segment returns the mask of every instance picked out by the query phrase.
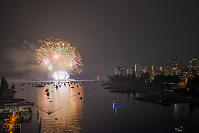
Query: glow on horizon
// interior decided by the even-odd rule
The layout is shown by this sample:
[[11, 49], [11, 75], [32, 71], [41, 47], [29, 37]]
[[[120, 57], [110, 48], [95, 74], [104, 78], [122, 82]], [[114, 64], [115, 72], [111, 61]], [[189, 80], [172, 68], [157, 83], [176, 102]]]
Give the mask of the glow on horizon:
[[61, 70], [59, 71], [54, 72], [52, 76], [54, 80], [64, 80], [69, 78], [70, 74], [66, 71]]

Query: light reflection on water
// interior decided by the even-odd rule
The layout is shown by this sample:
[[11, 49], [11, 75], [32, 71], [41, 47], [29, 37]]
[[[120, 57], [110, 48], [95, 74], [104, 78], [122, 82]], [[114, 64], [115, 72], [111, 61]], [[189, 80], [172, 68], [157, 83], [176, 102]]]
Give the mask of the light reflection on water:
[[[176, 126], [183, 126], [184, 132], [194, 133], [199, 130], [198, 126], [199, 116], [199, 110], [198, 105], [180, 104], [169, 106], [163, 106], [159, 104], [140, 101], [134, 99], [134, 97], [138, 97], [142, 94], [133, 94], [111, 93], [107, 90], [103, 89], [99, 84], [95, 83], [86, 86], [67, 86], [62, 85], [61, 88], [56, 89], [52, 84], [43, 88], [36, 88], [26, 85], [23, 90], [18, 89], [16, 97], [20, 98], [24, 98], [36, 104], [33, 108], [33, 117], [31, 123], [24, 123], [22, 126], [22, 133], [34, 133], [39, 131], [39, 120], [41, 116], [41, 132], [54, 132], [58, 133], [62, 132], [66, 132], [101, 133], [108, 133], [112, 132], [117, 133], [125, 132], [144, 133], [148, 132], [159, 133], [173, 133]], [[48, 87], [49, 91], [49, 96], [47, 96], [45, 91]], [[113, 103], [115, 105], [119, 105], [119, 108], [113, 108]], [[39, 113], [38, 120], [37, 117], [37, 109]], [[79, 100], [82, 95], [83, 100]]]
[[[82, 110], [83, 101], [80, 100], [80, 95], [79, 97], [78, 92], [83, 93], [81, 85], [80, 87], [77, 87], [71, 88], [67, 85], [68, 86], [63, 86], [63, 85], [59, 88], [57, 89], [52, 86], [54, 85], [50, 85], [46, 87], [48, 87], [50, 92], [49, 97], [51, 99], [47, 99], [48, 97], [45, 92], [43, 87], [40, 91], [39, 95], [37, 96], [37, 100], [39, 111], [39, 113], [41, 118], [41, 122], [42, 128], [41, 126], [41, 131], [50, 132], [62, 132], [66, 131], [77, 132], [80, 130], [79, 124], [80, 116], [81, 108]], [[53, 112], [50, 115], [45, 112]]]
[[[81, 116], [81, 112], [83, 104], [83, 100], [80, 100], [80, 97], [83, 97], [83, 91], [82, 86], [73, 85], [69, 87], [69, 84], [63, 85], [57, 89], [55, 87], [52, 83], [51, 85], [46, 85], [45, 87], [41, 88], [34, 88], [24, 89], [24, 92], [18, 93], [16, 97], [18, 97], [22, 98], [24, 93], [28, 95], [27, 96], [26, 99], [31, 101], [35, 103], [35, 106], [33, 107], [36, 113], [38, 110], [37, 122], [39, 128], [40, 119], [41, 121], [41, 132], [73, 132], [75, 133], [80, 131], [79, 121], [80, 121]], [[47, 89], [49, 89], [49, 96], [47, 96], [46, 88]]]

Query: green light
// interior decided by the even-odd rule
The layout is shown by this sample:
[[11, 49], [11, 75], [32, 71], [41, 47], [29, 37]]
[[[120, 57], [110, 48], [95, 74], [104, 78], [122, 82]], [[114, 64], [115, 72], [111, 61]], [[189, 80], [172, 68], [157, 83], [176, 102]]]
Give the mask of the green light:
[[53, 67], [53, 65], [51, 64], [49, 65], [48, 66], [48, 70], [51, 71], [52, 71]]

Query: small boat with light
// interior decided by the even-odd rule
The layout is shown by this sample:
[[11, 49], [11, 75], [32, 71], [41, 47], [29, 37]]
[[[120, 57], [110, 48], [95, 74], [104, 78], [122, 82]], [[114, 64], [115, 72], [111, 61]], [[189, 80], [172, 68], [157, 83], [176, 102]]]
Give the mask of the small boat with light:
[[183, 127], [182, 126], [180, 127], [176, 127], [175, 130], [177, 132], [183, 132]]
[[113, 108], [116, 109], [120, 108], [120, 107], [117, 103], [113, 103]]

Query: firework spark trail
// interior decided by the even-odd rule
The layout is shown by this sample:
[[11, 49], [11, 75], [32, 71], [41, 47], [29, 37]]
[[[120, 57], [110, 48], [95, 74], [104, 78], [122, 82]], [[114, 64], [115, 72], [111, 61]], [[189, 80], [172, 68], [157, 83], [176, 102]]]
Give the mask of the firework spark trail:
[[78, 74], [82, 72], [83, 63], [79, 52], [77, 51], [76, 47], [72, 46], [70, 42], [69, 41], [67, 42], [63, 40], [58, 38], [48, 37], [47, 39], [40, 41], [41, 45], [41, 47], [40, 48], [36, 50], [37, 54], [36, 58], [37, 60], [41, 65], [44, 68], [48, 71], [53, 78], [53, 75], [57, 75], [57, 74], [62, 72], [70, 74]]

